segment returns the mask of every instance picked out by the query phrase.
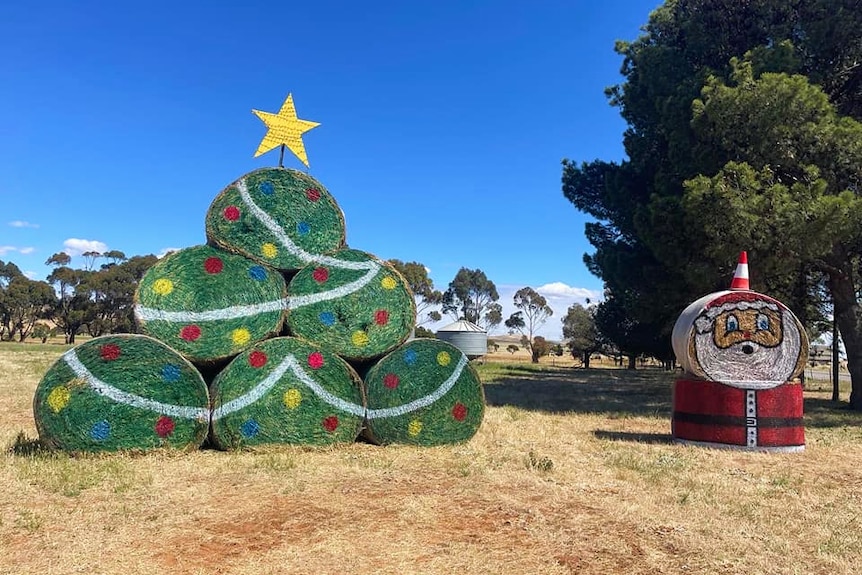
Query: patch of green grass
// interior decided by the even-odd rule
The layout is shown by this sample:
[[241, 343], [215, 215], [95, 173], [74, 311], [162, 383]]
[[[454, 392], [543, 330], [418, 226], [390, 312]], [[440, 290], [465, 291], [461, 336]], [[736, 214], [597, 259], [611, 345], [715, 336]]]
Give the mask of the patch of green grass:
[[43, 452], [36, 455], [11, 459], [11, 463], [23, 481], [49, 492], [69, 497], [76, 497], [86, 490], [104, 486], [114, 493], [119, 494], [148, 485], [153, 481], [150, 475], [139, 476], [129, 461], [116, 455], [109, 457], [72, 457], [64, 453], [56, 452]]
[[659, 452], [647, 451], [634, 447], [610, 444], [603, 453], [606, 466], [627, 472], [633, 472], [650, 483], [669, 482], [675, 482], [675, 477], [682, 472], [687, 471], [692, 465], [691, 457], [683, 452], [673, 451], [663, 451]]
[[269, 452], [255, 458], [252, 467], [255, 469], [259, 469], [276, 474], [281, 474], [296, 469], [297, 463], [295, 459], [291, 453], [287, 453]]
[[18, 529], [30, 533], [38, 532], [42, 528], [43, 520], [38, 514], [28, 509], [22, 509], [17, 512], [14, 522], [14, 526]]
[[525, 459], [526, 468], [541, 473], [550, 473], [554, 468], [554, 464], [553, 460], [546, 456], [539, 455], [532, 448]]

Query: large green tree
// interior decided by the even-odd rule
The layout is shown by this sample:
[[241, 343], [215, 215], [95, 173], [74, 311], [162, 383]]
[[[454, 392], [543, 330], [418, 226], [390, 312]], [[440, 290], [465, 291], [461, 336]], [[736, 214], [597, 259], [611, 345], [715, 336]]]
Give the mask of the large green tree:
[[[538, 338], [534, 333], [553, 315], [553, 311], [547, 303], [546, 298], [530, 287], [525, 287], [518, 290], [513, 297], [513, 304], [518, 310], [511, 315], [505, 322], [505, 326], [511, 330], [521, 333], [523, 345], [529, 349], [533, 363], [538, 363], [544, 347], [535, 343]], [[544, 337], [541, 342], [545, 342]]]
[[596, 325], [595, 316], [595, 307], [587, 308], [580, 304], [573, 304], [568, 308], [567, 313], [561, 320], [563, 337], [573, 358], [581, 360], [583, 367], [589, 368], [592, 354], [601, 350], [603, 345], [603, 340]]
[[158, 259], [153, 255], [135, 256], [122, 262], [103, 265], [102, 269], [88, 274], [76, 288], [76, 294], [85, 294], [91, 303], [87, 308], [85, 323], [88, 333], [94, 337], [108, 333], [125, 333], [137, 331], [134, 316], [134, 294], [138, 284], [144, 274]]
[[615, 48], [623, 57], [623, 83], [607, 90], [628, 126], [623, 138], [627, 159], [621, 162], [563, 163], [563, 193], [575, 206], [596, 218], [585, 231], [596, 252], [585, 257], [588, 266], [603, 279], [615, 314], [624, 316], [635, 332], [658, 334], [667, 343], [674, 320], [689, 301], [704, 293], [726, 288], [739, 250], [751, 251], [753, 288], [781, 298], [807, 323], [820, 319], [809, 295], [826, 279], [847, 349], [853, 382], [852, 407], [862, 409], [862, 313], [858, 305], [860, 253], [857, 196], [862, 182], [857, 121], [862, 113], [862, 2], [849, 0], [669, 0], [651, 14], [642, 36], [633, 42], [619, 42]]
[[56, 299], [54, 292], [50, 285], [45, 282], [32, 280], [23, 275], [19, 275], [11, 279], [6, 287], [0, 293], [0, 319], [6, 339], [12, 340], [17, 338], [21, 342], [25, 341], [32, 331], [38, 320], [47, 317], [48, 313]]
[[462, 266], [442, 296], [442, 307], [443, 313], [450, 314], [459, 319], [465, 319], [482, 327], [489, 330], [501, 322], [501, 307], [496, 302], [500, 299], [496, 286], [481, 269], [469, 269]]
[[443, 293], [434, 288], [433, 280], [428, 275], [428, 269], [422, 264], [418, 262], [405, 262], [395, 259], [391, 259], [387, 261], [404, 277], [411, 289], [416, 300], [417, 326], [438, 321], [443, 317], [437, 307], [442, 303]]

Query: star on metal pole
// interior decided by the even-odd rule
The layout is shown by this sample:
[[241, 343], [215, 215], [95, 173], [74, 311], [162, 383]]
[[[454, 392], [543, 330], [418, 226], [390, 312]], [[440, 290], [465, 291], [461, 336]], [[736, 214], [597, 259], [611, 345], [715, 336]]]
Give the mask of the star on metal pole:
[[253, 157], [257, 157], [281, 145], [281, 154], [278, 167], [283, 167], [283, 158], [285, 146], [302, 162], [309, 168], [308, 159], [302, 138], [302, 134], [320, 125], [319, 123], [300, 119], [297, 117], [292, 95], [290, 93], [277, 114], [270, 113], [257, 110], [252, 110], [264, 123], [268, 129]]

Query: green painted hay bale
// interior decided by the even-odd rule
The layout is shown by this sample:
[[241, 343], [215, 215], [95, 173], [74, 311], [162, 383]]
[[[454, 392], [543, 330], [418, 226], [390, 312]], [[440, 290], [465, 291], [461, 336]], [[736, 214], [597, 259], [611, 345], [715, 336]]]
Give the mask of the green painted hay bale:
[[86, 451], [148, 450], [156, 448], [194, 449], [199, 447], [207, 436], [209, 424], [209, 399], [206, 385], [195, 367], [175, 351], [155, 339], [141, 335], [126, 334], [100, 337], [80, 345], [67, 352], [49, 368], [37, 387], [34, 398], [34, 416], [40, 439], [57, 448], [71, 452]]
[[264, 168], [249, 173], [232, 183], [215, 198], [206, 215], [206, 232], [209, 243], [247, 256], [281, 270], [297, 270], [313, 260], [315, 256], [342, 248], [345, 241], [345, 226], [343, 213], [329, 192], [318, 182], [306, 174], [295, 170], [282, 168]]
[[483, 418], [485, 406], [483, 389], [478, 375], [466, 357], [458, 348], [440, 340], [419, 338], [408, 342], [390, 353], [371, 368], [365, 377], [365, 383], [368, 409], [365, 434], [370, 441], [380, 444], [396, 443], [422, 445], [435, 445], [456, 443], [468, 440], [477, 432]]
[[415, 324], [416, 309], [413, 295], [405, 279], [390, 265], [365, 252], [345, 248], [308, 266], [298, 272], [288, 285], [289, 309], [287, 324], [291, 334], [314, 342], [351, 361], [363, 361], [378, 357], [393, 349], [408, 338]]
[[286, 301], [286, 282], [279, 272], [245, 257], [208, 246], [196, 246], [178, 251], [163, 258], [147, 271], [137, 288], [135, 314], [142, 331], [161, 340], [194, 362], [204, 364], [226, 359], [279, 332], [283, 323]]
[[279, 337], [262, 342], [237, 357], [217, 376], [212, 385], [213, 408], [212, 436], [215, 446], [226, 449], [265, 444], [283, 444], [320, 445], [355, 441], [360, 432], [365, 411], [360, 378], [351, 366], [330, 351], [294, 337]]

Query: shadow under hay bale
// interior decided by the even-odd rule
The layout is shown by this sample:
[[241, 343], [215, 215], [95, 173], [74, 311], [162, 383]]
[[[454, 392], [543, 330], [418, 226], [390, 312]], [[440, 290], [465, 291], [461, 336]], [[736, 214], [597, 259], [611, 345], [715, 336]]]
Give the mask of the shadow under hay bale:
[[416, 310], [413, 295], [405, 279], [390, 265], [365, 252], [349, 249], [345, 249], [323, 258], [299, 271], [288, 286], [289, 304], [287, 324], [291, 334], [309, 340], [327, 348], [349, 361], [359, 362], [379, 357], [403, 343], [409, 336], [415, 324]]
[[262, 342], [235, 358], [216, 378], [212, 386], [212, 437], [214, 445], [222, 449], [268, 444], [319, 445], [354, 442], [360, 432], [365, 409], [360, 378], [348, 363], [329, 351], [294, 337], [279, 337]]
[[294, 270], [305, 266], [317, 256], [343, 248], [345, 239], [345, 225], [342, 212], [330, 193], [315, 179], [297, 170], [282, 168], [262, 168], [245, 175], [229, 185], [214, 199], [206, 215], [206, 234], [209, 243], [229, 251], [238, 253], [281, 270]]
[[216, 363], [232, 357], [265, 338], [276, 335], [282, 327], [285, 312], [286, 283], [279, 272], [245, 257], [202, 245], [183, 249], [166, 256], [149, 269], [139, 284], [135, 296], [135, 314], [142, 331], [160, 340], [178, 351], [191, 361], [201, 364]]
[[434, 339], [421, 338], [407, 342], [381, 359], [368, 373], [365, 380], [368, 409], [364, 434], [371, 443], [388, 444], [440, 445], [466, 441], [475, 435], [483, 419], [485, 407], [483, 388], [477, 373], [460, 350], [450, 344]]
[[206, 385], [195, 367], [178, 353], [156, 339], [141, 335], [126, 334], [105, 336], [91, 340], [70, 350], [51, 366], [37, 386], [33, 403], [36, 425], [41, 441], [53, 447], [68, 451], [94, 451], [147, 450], [156, 448], [197, 449], [206, 438], [209, 424], [209, 398]]

